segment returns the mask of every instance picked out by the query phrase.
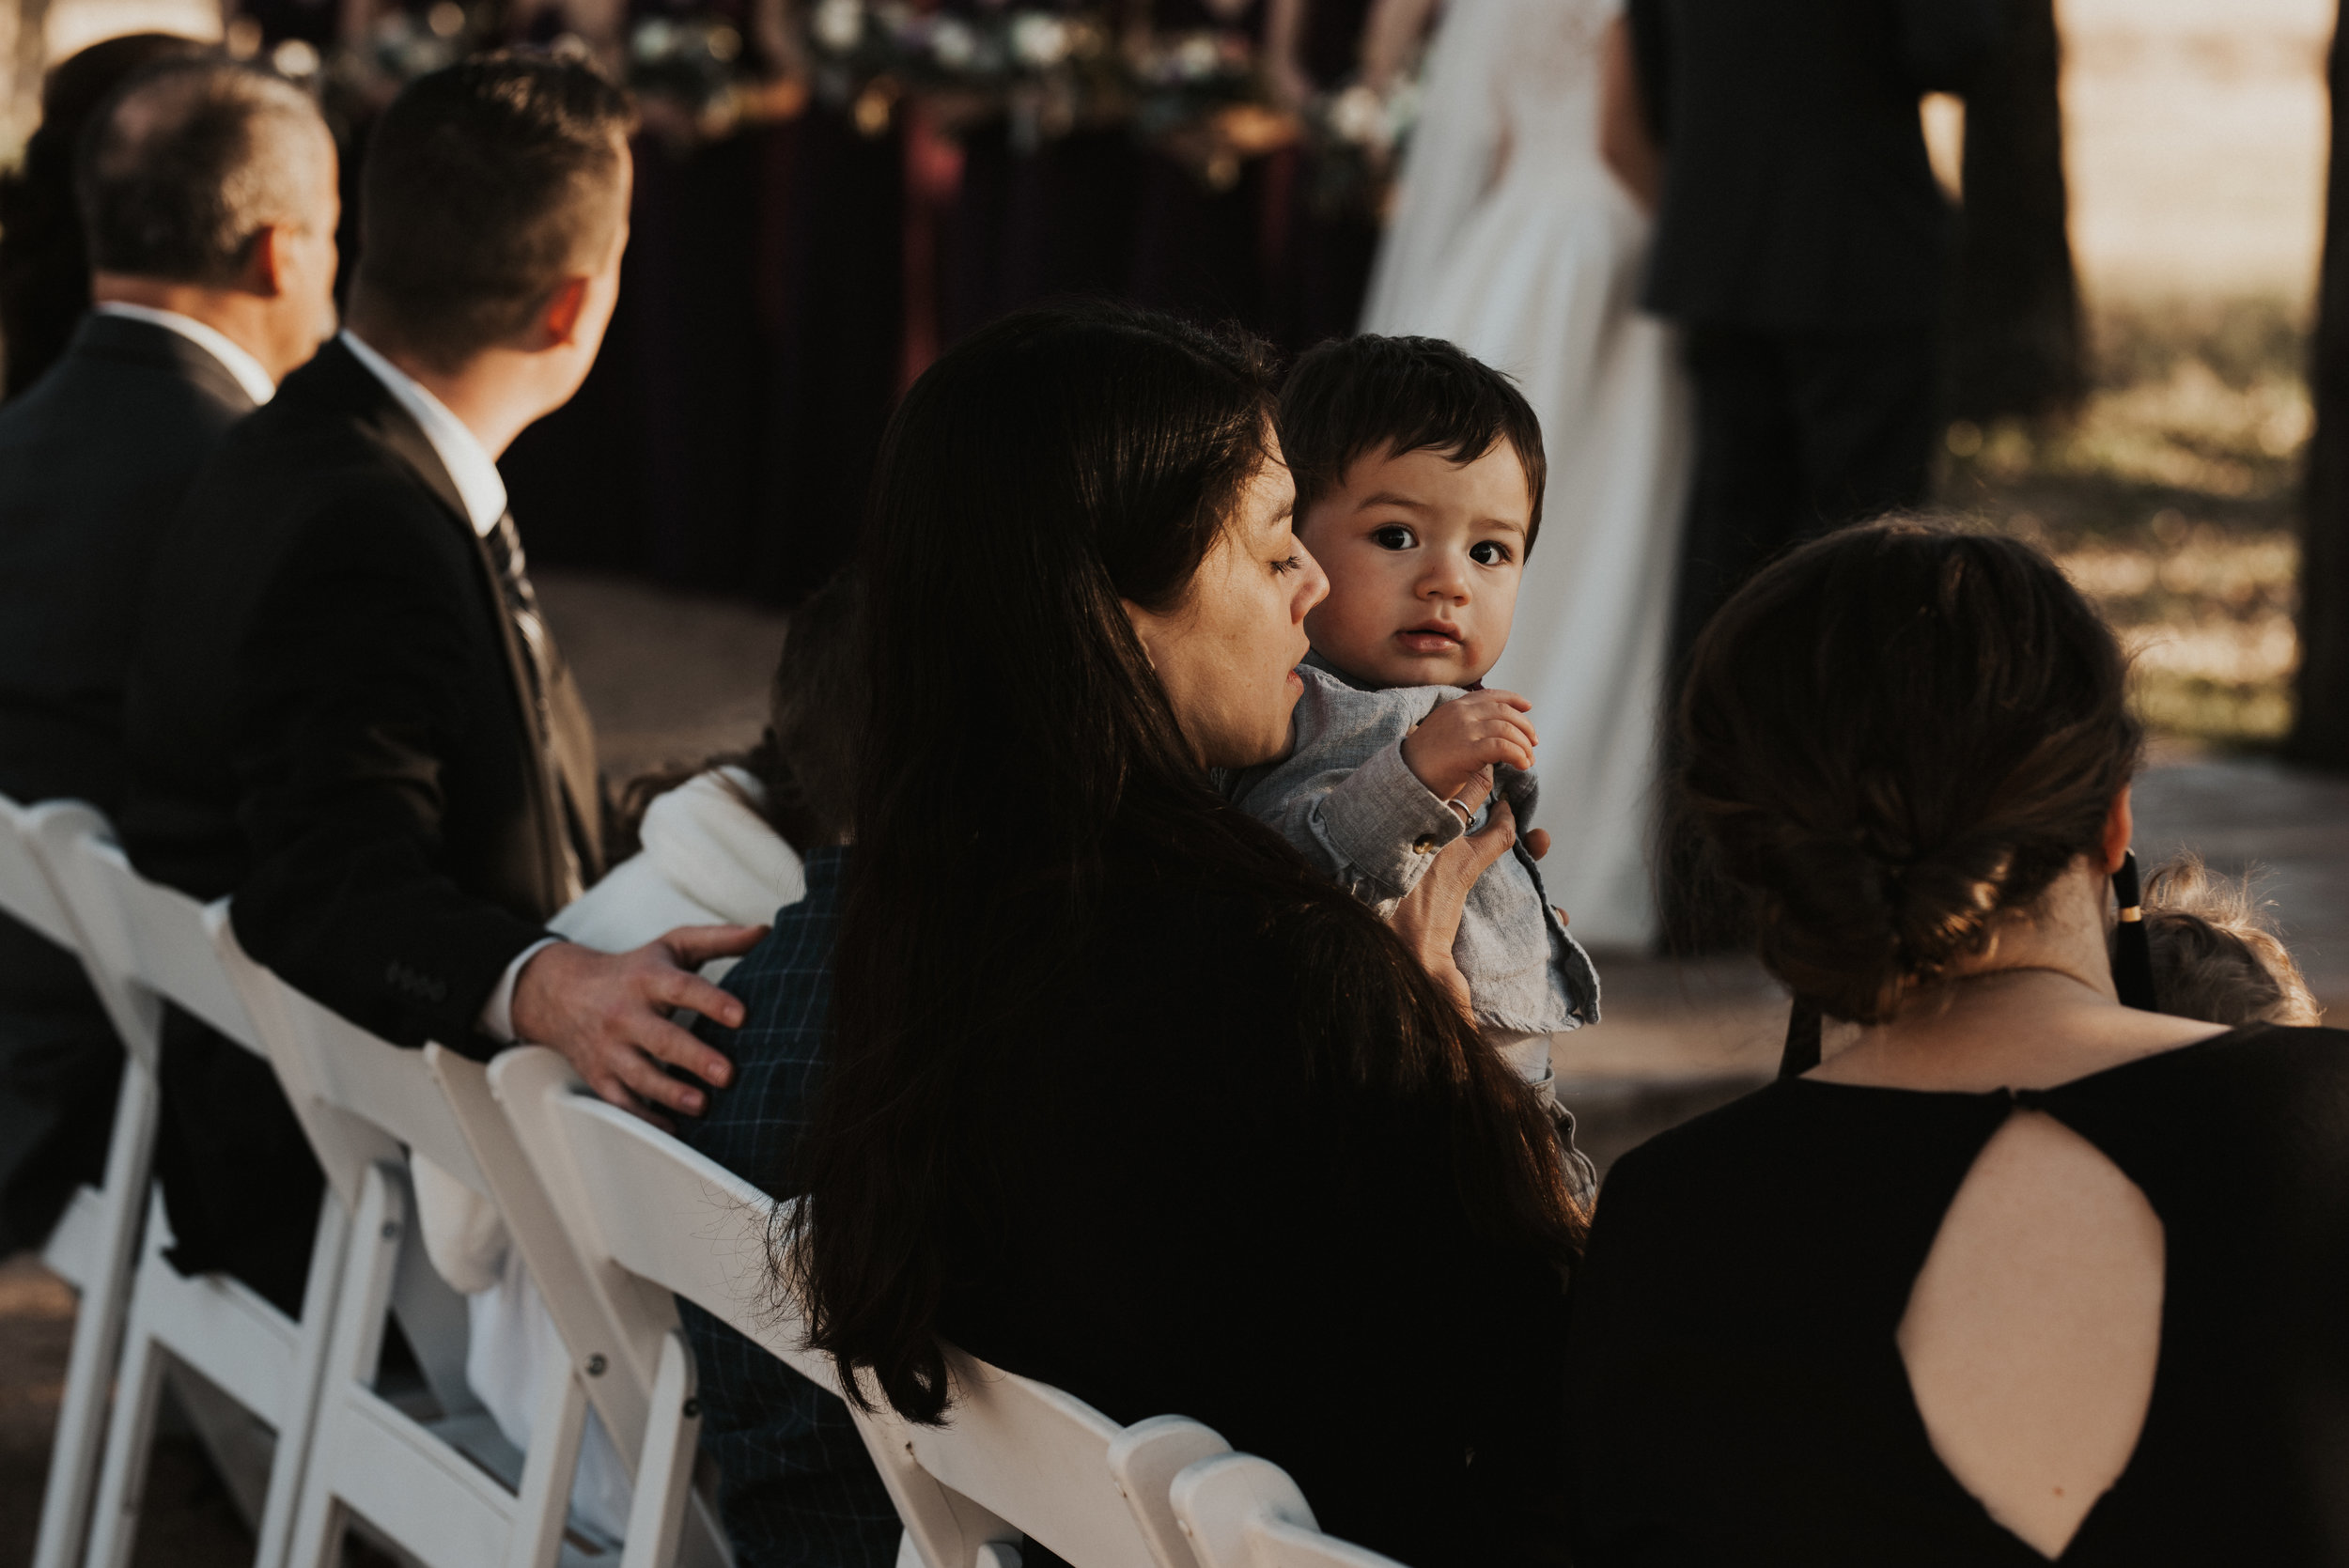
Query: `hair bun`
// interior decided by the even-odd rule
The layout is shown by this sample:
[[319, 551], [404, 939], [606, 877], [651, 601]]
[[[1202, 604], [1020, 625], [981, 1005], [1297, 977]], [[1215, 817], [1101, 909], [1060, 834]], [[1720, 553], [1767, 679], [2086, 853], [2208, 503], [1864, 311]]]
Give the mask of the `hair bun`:
[[1734, 598], [1699, 639], [1682, 704], [1681, 802], [1710, 837], [1720, 866], [1751, 898], [1760, 956], [1775, 974], [1834, 1017], [1878, 1022], [1985, 947], [2003, 916], [2034, 904], [2068, 865], [2098, 846], [2112, 800], [2134, 769], [2142, 734], [2125, 705], [2125, 665], [2110, 632], [2046, 557], [2019, 542], [1895, 520], [1849, 530], [1804, 546], [1766, 569]]

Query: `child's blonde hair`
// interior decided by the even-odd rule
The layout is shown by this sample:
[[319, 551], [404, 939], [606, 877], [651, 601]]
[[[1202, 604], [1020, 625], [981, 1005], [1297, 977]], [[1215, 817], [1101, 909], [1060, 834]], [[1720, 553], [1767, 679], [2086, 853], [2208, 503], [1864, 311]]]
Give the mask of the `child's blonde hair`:
[[2187, 853], [2166, 863], [2148, 877], [2143, 889], [2144, 918], [2152, 953], [2155, 995], [2163, 1013], [2237, 1027], [2259, 1022], [2295, 1026], [2317, 1026], [2324, 1014], [2247, 878], [2227, 878], [2213, 874], [2198, 855]]

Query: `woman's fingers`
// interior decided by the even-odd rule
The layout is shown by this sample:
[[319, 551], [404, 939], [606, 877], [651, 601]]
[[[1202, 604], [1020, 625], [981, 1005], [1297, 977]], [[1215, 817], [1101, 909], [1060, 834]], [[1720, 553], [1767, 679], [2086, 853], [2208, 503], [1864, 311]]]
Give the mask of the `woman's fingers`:
[[1496, 804], [1484, 829], [1456, 840], [1442, 849], [1410, 893], [1398, 903], [1390, 923], [1417, 955], [1428, 971], [1466, 1009], [1469, 1000], [1467, 984], [1452, 954], [1469, 892], [1479, 877], [1516, 843], [1515, 813], [1504, 799]]

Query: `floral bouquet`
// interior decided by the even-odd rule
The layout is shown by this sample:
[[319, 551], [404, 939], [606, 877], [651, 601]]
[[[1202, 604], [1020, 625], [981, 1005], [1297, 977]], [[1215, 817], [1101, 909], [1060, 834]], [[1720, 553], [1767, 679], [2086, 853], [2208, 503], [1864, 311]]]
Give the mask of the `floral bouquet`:
[[481, 22], [457, 0], [440, 0], [420, 13], [390, 8], [377, 15], [361, 37], [336, 47], [327, 64], [324, 89], [331, 102], [350, 117], [365, 118], [389, 101], [405, 84], [453, 64], [481, 45]]
[[1126, 59], [1135, 83], [1134, 131], [1187, 168], [1211, 192], [1228, 191], [1237, 183], [1245, 161], [1295, 142], [1299, 129], [1293, 117], [1268, 105], [1254, 41], [1247, 33], [1231, 28], [1197, 28], [1149, 34], [1129, 41]]
[[[922, 10], [901, 0], [819, 0], [809, 20], [818, 90], [830, 101], [853, 103], [860, 127], [867, 130], [868, 106], [877, 95], [917, 91], [954, 107], [949, 118], [966, 123], [998, 114], [1009, 115], [1015, 141], [1031, 147], [1043, 138], [1106, 116], [1124, 97], [1106, 23], [1094, 13], [986, 4], [973, 11]], [[876, 117], [886, 127], [886, 101]]]
[[1382, 214], [1392, 190], [1393, 173], [1418, 116], [1420, 94], [1417, 79], [1400, 76], [1382, 90], [1358, 81], [1315, 98], [1305, 109], [1305, 133], [1312, 151], [1307, 196], [1315, 211], [1325, 217], [1350, 215], [1376, 218]]
[[681, 111], [708, 132], [720, 131], [737, 118], [738, 101], [744, 85], [743, 39], [731, 22], [714, 15], [652, 15], [640, 20], [630, 34], [626, 54], [627, 84], [641, 99], [661, 101]]

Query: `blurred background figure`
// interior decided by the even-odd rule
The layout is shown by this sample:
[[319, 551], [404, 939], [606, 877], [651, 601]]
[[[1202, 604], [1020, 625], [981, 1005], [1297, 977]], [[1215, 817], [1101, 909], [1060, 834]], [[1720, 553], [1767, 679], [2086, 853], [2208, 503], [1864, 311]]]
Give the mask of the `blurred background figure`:
[[1674, 646], [1684, 650], [1716, 607], [1757, 567], [1797, 537], [1926, 499], [1936, 431], [1937, 342], [1952, 214], [1930, 164], [1918, 105], [1927, 91], [1962, 89], [1997, 46], [1999, 23], [1996, 0], [1912, 0], [1860, 8], [1831, 0], [1788, 0], [1765, 8], [1705, 0], [1629, 0], [1628, 14], [1641, 95], [1663, 160], [1660, 206], [1643, 306], [1683, 326], [1697, 400], [1696, 464], [1681, 572]]
[[15, 396], [28, 387], [62, 354], [75, 323], [89, 303], [88, 262], [73, 194], [73, 154], [76, 138], [88, 116], [127, 74], [155, 59], [202, 51], [206, 45], [170, 33], [141, 33], [102, 40], [55, 65], [43, 83], [39, 121], [16, 168], [0, 177], [0, 397]]
[[[1668, 329], [1634, 306], [1657, 176], [1615, 0], [1452, 0], [1431, 49], [1419, 123], [1363, 320], [1365, 331], [1445, 337], [1514, 376], [1541, 417], [1549, 469], [1548, 523], [1526, 564], [1516, 634], [1490, 681], [1526, 696], [1544, 741], [1542, 825], [1554, 835], [1553, 889], [1583, 941], [1620, 948], [1646, 946], [1656, 932], [1645, 851], [1672, 591], [1688, 454], [1687, 396]], [[1371, 17], [1365, 71], [1375, 80], [1394, 74], [1432, 0], [1382, 0]]]

